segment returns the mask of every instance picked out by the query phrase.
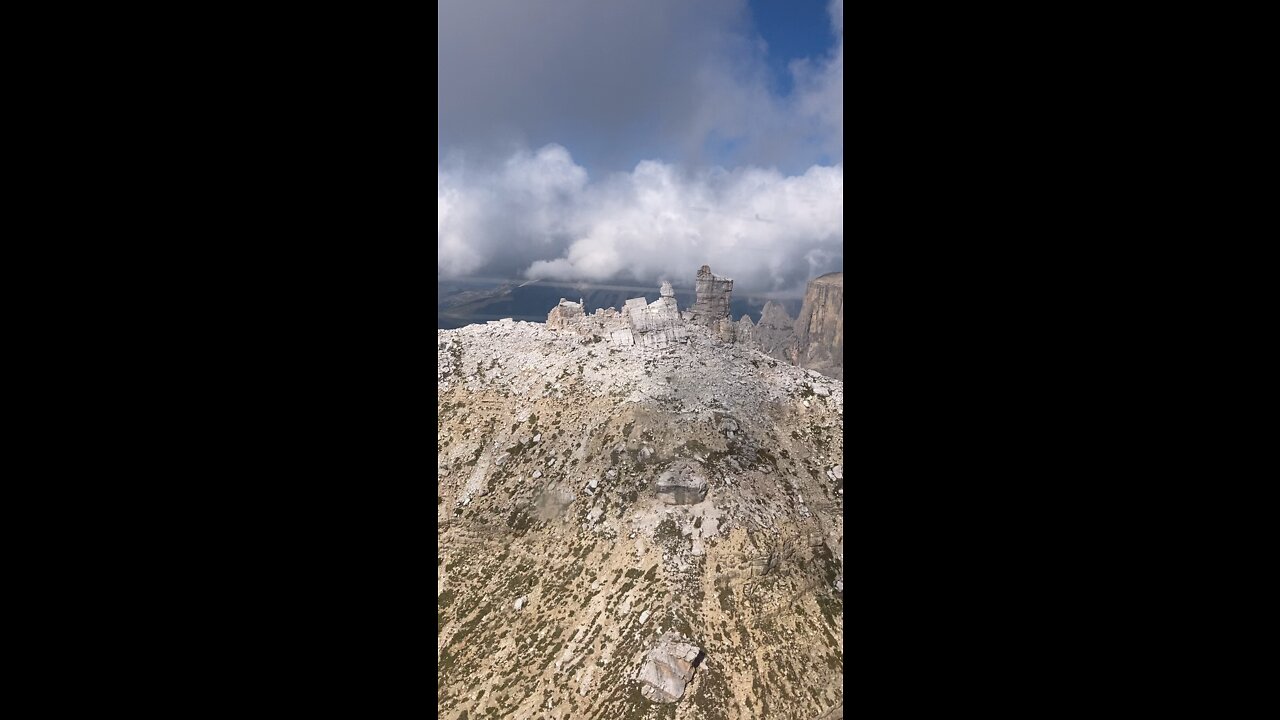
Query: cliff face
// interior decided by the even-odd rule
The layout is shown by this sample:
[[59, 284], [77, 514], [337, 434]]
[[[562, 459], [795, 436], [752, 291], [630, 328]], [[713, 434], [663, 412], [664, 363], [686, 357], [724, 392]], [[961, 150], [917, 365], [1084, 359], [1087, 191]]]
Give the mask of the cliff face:
[[793, 321], [782, 306], [771, 301], [765, 304], [760, 323], [754, 327], [746, 341], [770, 356], [823, 374], [836, 379], [843, 380], [843, 272], [821, 276], [809, 282], [799, 317]]
[[842, 379], [843, 373], [843, 272], [828, 274], [810, 281], [799, 317], [794, 324], [796, 361], [800, 366], [817, 370], [831, 377]]
[[733, 282], [732, 279], [720, 277], [713, 274], [708, 265], [703, 265], [699, 270], [695, 279], [696, 302], [688, 309], [691, 320], [696, 323], [719, 328], [719, 321], [730, 316], [729, 312]]

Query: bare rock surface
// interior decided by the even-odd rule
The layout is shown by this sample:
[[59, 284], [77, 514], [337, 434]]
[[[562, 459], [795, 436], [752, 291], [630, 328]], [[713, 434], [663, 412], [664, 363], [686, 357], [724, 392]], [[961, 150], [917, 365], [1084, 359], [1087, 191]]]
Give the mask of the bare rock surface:
[[660, 638], [656, 646], [647, 653], [645, 661], [636, 678], [642, 683], [641, 692], [646, 698], [656, 703], [673, 703], [683, 696], [685, 689], [695, 672], [695, 665], [701, 654], [701, 649], [676, 632], [670, 630]]
[[714, 275], [709, 266], [703, 265], [698, 271], [695, 281], [695, 302], [689, 311], [693, 322], [702, 325], [711, 326], [721, 320], [729, 317], [733, 280]]
[[666, 504], [683, 505], [700, 503], [705, 499], [708, 485], [704, 470], [697, 463], [687, 462], [678, 462], [664, 470], [657, 480], [656, 489], [658, 495]]
[[817, 370], [828, 376], [843, 379], [843, 272], [838, 272], [821, 276], [809, 282], [801, 311], [795, 325], [796, 347], [796, 360], [799, 365]]
[[818, 277], [809, 282], [799, 315], [794, 321], [780, 304], [770, 301], [764, 305], [760, 322], [754, 326], [745, 328], [739, 321], [737, 340], [759, 350], [772, 357], [814, 370], [827, 377], [843, 380], [843, 272], [837, 272]]
[[753, 330], [753, 343], [759, 350], [772, 357], [788, 362], [795, 362], [795, 339], [794, 328], [795, 322], [781, 305], [769, 300], [763, 308], [761, 320]]
[[[843, 383], [771, 357], [740, 341], [726, 344], [716, 328], [673, 318], [666, 293], [658, 301], [619, 312], [578, 313], [582, 305], [565, 299], [543, 323], [500, 321], [438, 331], [438, 702], [439, 718], [543, 718], [712, 720], [819, 717], [843, 703]], [[655, 660], [645, 682], [640, 676], [665, 638], [700, 649], [702, 657], [687, 676], [674, 651]], [[633, 336], [630, 344], [610, 339], [620, 329]]]

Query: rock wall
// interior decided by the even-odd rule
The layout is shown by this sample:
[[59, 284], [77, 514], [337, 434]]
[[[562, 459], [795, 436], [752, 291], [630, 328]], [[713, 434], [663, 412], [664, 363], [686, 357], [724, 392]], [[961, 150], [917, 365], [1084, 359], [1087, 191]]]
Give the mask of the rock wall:
[[716, 327], [721, 319], [729, 318], [733, 280], [714, 275], [706, 264], [699, 269], [695, 282], [695, 304], [689, 309], [690, 321], [702, 325]]
[[623, 309], [623, 316], [628, 319], [636, 344], [645, 348], [660, 349], [677, 342], [687, 336], [685, 330], [671, 284], [664, 281], [660, 289], [660, 299], [647, 305], [644, 298], [629, 299]]
[[704, 326], [717, 342], [747, 344], [775, 358], [817, 371], [837, 379], [843, 379], [843, 273], [832, 273], [810, 281], [799, 318], [792, 320], [780, 304], [766, 302], [759, 325], [754, 325], [748, 316], [735, 323], [729, 313], [733, 280], [715, 276], [705, 264], [696, 276], [696, 302], [685, 314], [680, 312], [671, 283], [663, 281], [657, 302], [649, 303], [643, 297], [627, 300], [620, 313], [611, 308], [586, 315], [581, 301], [577, 303], [564, 299], [548, 314], [547, 328], [575, 332], [584, 337], [583, 342], [607, 341], [611, 347], [622, 348], [662, 349], [686, 340], [692, 325]]
[[738, 324], [738, 341], [748, 343], [771, 357], [817, 371], [832, 378], [843, 379], [843, 272], [824, 275], [809, 282], [799, 317], [793, 320], [781, 305], [771, 301], [765, 304], [760, 322], [754, 326]]
[[573, 332], [583, 337], [583, 342], [593, 342], [608, 341], [612, 346], [629, 347], [633, 344], [633, 332], [624, 315], [613, 308], [597, 309], [593, 315], [585, 315], [582, 302], [572, 302], [562, 298], [557, 306], [550, 311], [546, 323], [548, 329]]
[[824, 275], [809, 282], [802, 308], [794, 326], [796, 345], [796, 365], [816, 370], [834, 378], [843, 379], [843, 272]]

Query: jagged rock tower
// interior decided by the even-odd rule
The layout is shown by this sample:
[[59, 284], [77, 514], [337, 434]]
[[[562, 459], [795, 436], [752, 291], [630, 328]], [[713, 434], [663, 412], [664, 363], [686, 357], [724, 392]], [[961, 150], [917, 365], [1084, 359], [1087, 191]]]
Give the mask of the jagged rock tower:
[[[589, 316], [585, 314], [583, 300], [577, 303], [564, 299], [548, 314], [547, 325], [548, 329], [573, 331], [584, 337], [584, 343], [607, 339], [612, 347], [632, 347], [661, 349], [688, 338], [688, 323], [707, 327], [720, 342], [731, 343], [738, 339], [740, 327], [731, 320], [730, 307], [733, 279], [715, 276], [705, 264], [696, 276], [696, 303], [686, 312], [680, 313], [673, 288], [668, 281], [662, 281], [657, 302], [649, 303], [642, 297], [627, 300], [620, 313], [612, 309], [600, 310]], [[750, 338], [752, 326], [748, 317], [741, 328], [743, 338]]]
[[688, 311], [689, 321], [708, 326], [716, 326], [720, 320], [729, 316], [733, 280], [714, 275], [708, 265], [703, 265], [698, 271], [695, 281], [695, 302]]
[[559, 304], [548, 313], [547, 326], [551, 329], [561, 330], [571, 327], [584, 317], [584, 307], [582, 303], [574, 303], [561, 297]]

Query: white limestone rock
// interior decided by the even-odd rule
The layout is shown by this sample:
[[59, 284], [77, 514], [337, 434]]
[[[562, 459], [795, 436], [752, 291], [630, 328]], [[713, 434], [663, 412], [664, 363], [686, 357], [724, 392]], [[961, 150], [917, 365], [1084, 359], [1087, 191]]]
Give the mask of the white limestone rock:
[[647, 653], [645, 660], [636, 677], [641, 681], [641, 693], [653, 703], [673, 703], [680, 699], [693, 676], [701, 655], [701, 649], [674, 631], [669, 631], [660, 638], [656, 646]]

